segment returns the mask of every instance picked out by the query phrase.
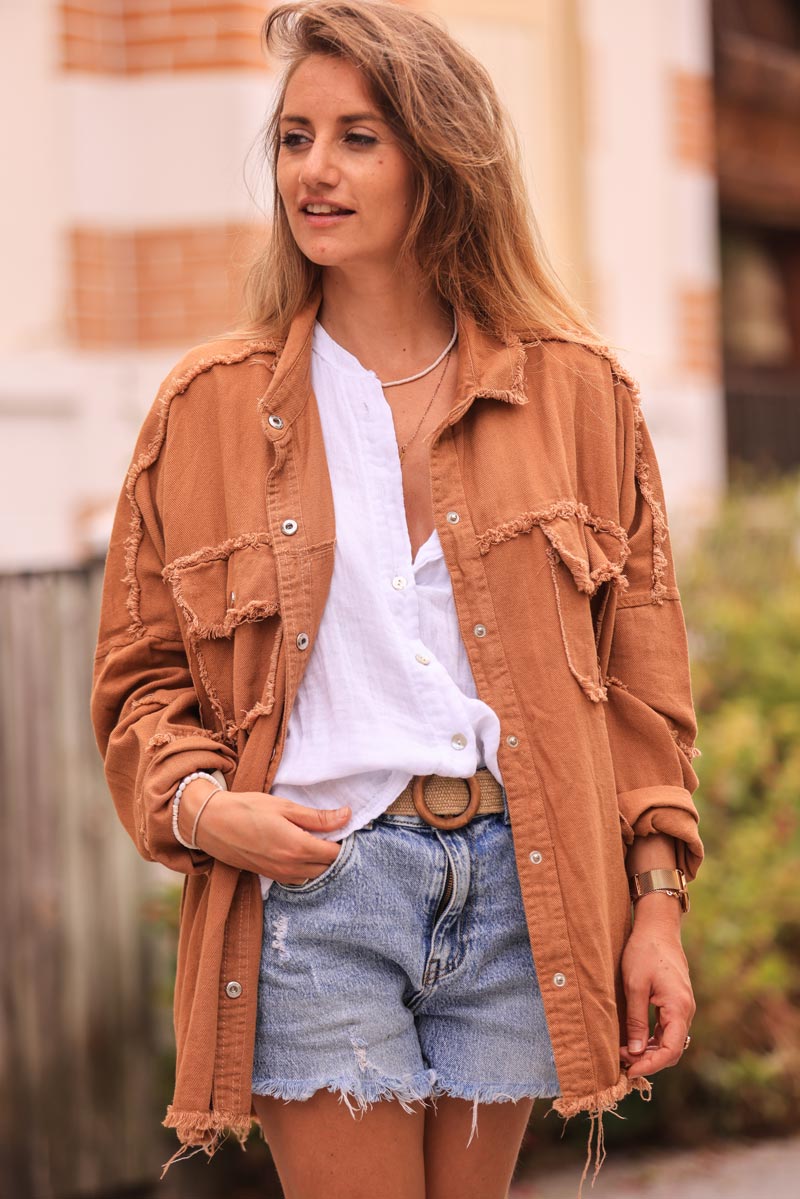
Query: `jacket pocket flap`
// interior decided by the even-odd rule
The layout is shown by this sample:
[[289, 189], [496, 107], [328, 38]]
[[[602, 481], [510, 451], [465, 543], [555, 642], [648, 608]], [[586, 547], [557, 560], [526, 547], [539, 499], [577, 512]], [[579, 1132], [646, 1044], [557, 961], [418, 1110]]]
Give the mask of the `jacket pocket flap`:
[[[613, 581], [622, 591], [628, 587], [628, 581], [623, 572], [630, 551], [626, 532], [612, 520], [594, 516], [585, 505], [572, 501], [565, 501], [552, 506], [541, 520], [541, 528], [549, 543], [547, 549], [562, 640], [568, 668], [588, 698], [595, 702], [607, 700], [607, 688], [601, 676], [598, 646], [601, 625], [594, 626], [590, 598], [596, 594], [603, 583]], [[559, 561], [571, 578], [575, 588], [559, 586]], [[598, 619], [599, 623], [607, 605], [603, 602]]]
[[623, 572], [630, 550], [626, 534], [622, 527], [610, 519], [594, 516], [584, 504], [567, 502], [556, 506], [552, 516], [543, 517], [541, 521], [542, 531], [572, 576], [578, 590], [593, 596], [603, 582], [614, 579], [623, 591], [628, 585]]
[[163, 568], [162, 575], [172, 588], [175, 600], [192, 634], [201, 638], [230, 637], [238, 626], [247, 621], [257, 621], [279, 613], [279, 594], [274, 553], [266, 535], [247, 535], [176, 559]]

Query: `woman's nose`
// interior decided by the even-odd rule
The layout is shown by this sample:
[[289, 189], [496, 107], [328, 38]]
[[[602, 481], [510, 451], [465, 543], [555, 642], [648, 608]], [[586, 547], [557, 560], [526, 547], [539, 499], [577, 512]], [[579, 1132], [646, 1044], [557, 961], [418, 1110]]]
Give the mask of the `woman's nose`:
[[318, 182], [334, 184], [338, 181], [339, 172], [333, 147], [318, 138], [304, 156], [300, 176], [300, 182], [308, 186], [312, 186]]

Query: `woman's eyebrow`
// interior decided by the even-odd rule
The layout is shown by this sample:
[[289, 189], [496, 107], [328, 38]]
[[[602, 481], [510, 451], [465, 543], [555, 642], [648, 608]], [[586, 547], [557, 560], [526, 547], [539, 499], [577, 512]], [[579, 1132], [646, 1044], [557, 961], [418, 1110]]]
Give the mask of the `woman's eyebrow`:
[[[362, 113], [346, 114], [341, 116], [337, 119], [340, 124], [351, 123], [363, 120], [378, 121], [383, 122], [383, 118], [373, 111], [360, 112]], [[283, 114], [280, 118], [281, 121], [289, 121], [308, 126], [312, 124], [311, 120], [305, 116]]]

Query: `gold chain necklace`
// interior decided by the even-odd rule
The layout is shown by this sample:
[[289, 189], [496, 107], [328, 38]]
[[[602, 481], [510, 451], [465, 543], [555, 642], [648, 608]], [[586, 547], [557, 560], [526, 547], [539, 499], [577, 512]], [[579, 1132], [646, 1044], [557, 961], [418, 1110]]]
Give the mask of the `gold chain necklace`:
[[440, 388], [447, 370], [448, 365], [450, 358], [451, 350], [448, 349], [445, 356], [444, 367], [432, 396], [423, 413], [414, 431], [405, 443], [399, 446], [399, 452], [401, 463], [402, 463], [406, 450], [416, 436], [427, 414], [431, 408]]

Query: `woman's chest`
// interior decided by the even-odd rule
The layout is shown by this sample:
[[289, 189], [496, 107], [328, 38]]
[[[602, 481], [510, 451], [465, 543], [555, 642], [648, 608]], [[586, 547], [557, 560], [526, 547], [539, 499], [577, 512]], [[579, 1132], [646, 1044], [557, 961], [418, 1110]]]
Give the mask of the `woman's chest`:
[[388, 538], [394, 555], [403, 559], [409, 551], [413, 560], [422, 546], [431, 538], [435, 525], [430, 472], [431, 435], [447, 420], [454, 402], [453, 387], [433, 384], [427, 378], [405, 387], [384, 391], [375, 376], [360, 378], [345, 390], [320, 370], [315, 391], [336, 518], [338, 544], [343, 548], [355, 539]]

